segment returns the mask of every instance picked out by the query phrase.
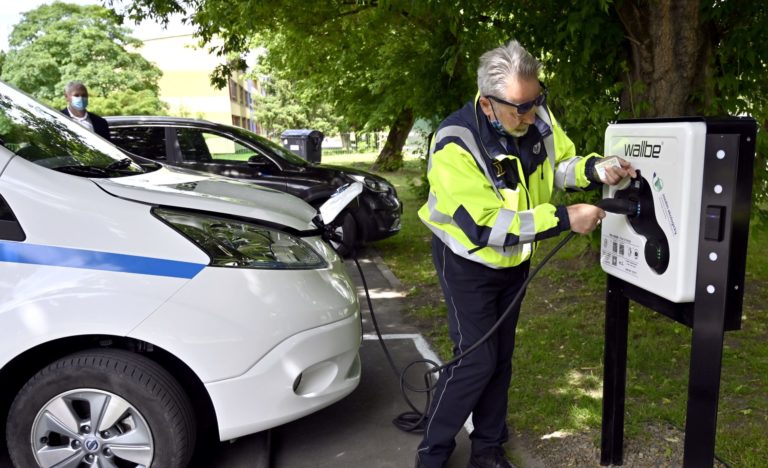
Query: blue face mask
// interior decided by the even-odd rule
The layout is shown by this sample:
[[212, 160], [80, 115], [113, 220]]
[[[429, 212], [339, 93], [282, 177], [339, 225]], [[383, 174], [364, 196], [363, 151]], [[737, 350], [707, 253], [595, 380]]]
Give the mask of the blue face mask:
[[509, 132], [505, 129], [503, 125], [498, 119], [495, 114], [495, 110], [491, 102], [491, 108], [493, 113], [494, 119], [489, 119], [491, 125], [497, 133], [504, 137], [509, 136]]
[[499, 120], [491, 120], [490, 122], [492, 126], [496, 132], [503, 136], [507, 136], [509, 134], [508, 133], [505, 129], [502, 124]]
[[71, 104], [73, 108], [78, 110], [80, 111], [84, 111], [87, 107], [88, 103], [88, 99], [87, 97], [79, 96], [72, 96], [71, 100]]

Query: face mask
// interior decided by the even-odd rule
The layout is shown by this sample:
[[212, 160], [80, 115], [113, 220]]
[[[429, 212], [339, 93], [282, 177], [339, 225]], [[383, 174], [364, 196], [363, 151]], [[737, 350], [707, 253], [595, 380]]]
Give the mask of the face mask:
[[492, 103], [491, 104], [491, 108], [493, 113], [494, 119], [489, 119], [490, 122], [495, 131], [502, 136], [506, 136], [509, 134], [508, 133], [501, 122], [500, 122], [496, 116], [495, 111], [495, 110]]
[[505, 129], [502, 124], [499, 120], [491, 120], [490, 122], [492, 126], [496, 132], [503, 136], [507, 136], [509, 134], [508, 133]]
[[88, 103], [88, 99], [87, 97], [79, 96], [73, 96], [71, 99], [71, 104], [73, 108], [78, 110], [80, 111], [84, 111], [87, 107]]

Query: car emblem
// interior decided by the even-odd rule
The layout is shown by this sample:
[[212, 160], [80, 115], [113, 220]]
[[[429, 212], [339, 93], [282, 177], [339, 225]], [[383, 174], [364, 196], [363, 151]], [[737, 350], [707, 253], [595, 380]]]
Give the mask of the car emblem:
[[92, 453], [98, 451], [100, 445], [98, 440], [94, 438], [90, 438], [86, 440], [85, 439], [84, 446], [87, 451]]

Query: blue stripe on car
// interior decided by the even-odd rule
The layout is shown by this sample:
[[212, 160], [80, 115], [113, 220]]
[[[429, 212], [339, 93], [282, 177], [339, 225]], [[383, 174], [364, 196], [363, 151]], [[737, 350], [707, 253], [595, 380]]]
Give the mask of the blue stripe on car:
[[96, 251], [12, 242], [0, 242], [0, 262], [6, 262], [100, 270], [192, 279], [207, 265], [195, 263]]

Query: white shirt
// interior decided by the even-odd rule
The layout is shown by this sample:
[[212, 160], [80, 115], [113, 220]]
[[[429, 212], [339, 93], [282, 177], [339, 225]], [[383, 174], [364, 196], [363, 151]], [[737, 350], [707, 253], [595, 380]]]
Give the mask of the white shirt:
[[83, 117], [76, 117], [69, 108], [70, 117], [76, 122], [91, 131], [95, 131], [93, 125], [89, 117], [89, 115], [86, 111]]

